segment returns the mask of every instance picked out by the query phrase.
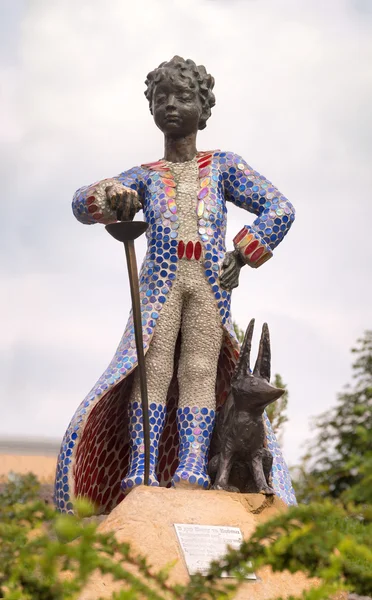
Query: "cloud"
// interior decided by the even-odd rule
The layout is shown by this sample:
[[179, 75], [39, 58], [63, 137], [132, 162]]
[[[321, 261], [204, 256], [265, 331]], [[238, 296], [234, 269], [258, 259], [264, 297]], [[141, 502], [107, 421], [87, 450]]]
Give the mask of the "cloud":
[[[2, 431], [61, 436], [76, 406], [109, 362], [122, 333], [130, 305], [123, 252], [99, 226], [83, 227], [73, 219], [69, 203], [77, 187], [162, 156], [162, 136], [153, 124], [143, 92], [146, 73], [176, 53], [206, 65], [215, 78], [217, 103], [207, 129], [200, 134], [199, 147], [233, 149], [276, 184], [296, 204], [297, 221], [272, 261], [257, 271], [245, 269], [232, 301], [235, 320], [244, 328], [251, 317], [269, 322], [273, 343], [273, 371], [279, 371], [290, 386], [290, 422], [286, 429], [286, 453], [292, 462], [298, 459], [300, 443], [308, 434], [308, 418], [334, 404], [337, 391], [350, 379], [350, 347], [371, 321], [370, 228], [372, 72], [371, 15], [366, 2], [346, 0], [315, 1], [273, 0], [227, 2], [219, 0], [147, 0], [129, 5], [118, 0], [53, 3], [41, 0], [23, 5], [22, 13], [9, 6], [8, 41], [0, 65], [4, 91], [0, 99], [0, 113], [5, 114], [0, 151], [1, 179], [4, 186], [0, 246], [6, 261], [1, 267], [1, 305], [5, 320], [0, 347], [4, 359]], [[228, 243], [250, 216], [229, 206]], [[142, 240], [137, 248], [140, 260], [145, 251]]]

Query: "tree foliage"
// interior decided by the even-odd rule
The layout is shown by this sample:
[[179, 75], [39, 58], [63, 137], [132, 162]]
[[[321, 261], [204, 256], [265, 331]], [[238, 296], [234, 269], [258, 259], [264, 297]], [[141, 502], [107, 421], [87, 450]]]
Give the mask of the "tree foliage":
[[275, 402], [266, 407], [266, 412], [271, 423], [273, 430], [277, 437], [279, 442], [283, 441], [284, 426], [288, 421], [287, 411], [289, 396], [287, 385], [284, 383], [280, 374], [276, 373], [272, 382], [274, 386], [285, 390], [284, 394]]
[[317, 434], [314, 440], [311, 444], [300, 468], [297, 487], [297, 495], [303, 501], [319, 500], [326, 497], [338, 498], [345, 492], [352, 488], [358, 490], [358, 485], [365, 476], [365, 469], [372, 451], [372, 331], [366, 331], [363, 337], [357, 341], [357, 346], [351, 350], [355, 356], [355, 360], [352, 366], [353, 370], [354, 385], [348, 385], [343, 392], [339, 394], [336, 406], [316, 418], [314, 424]]

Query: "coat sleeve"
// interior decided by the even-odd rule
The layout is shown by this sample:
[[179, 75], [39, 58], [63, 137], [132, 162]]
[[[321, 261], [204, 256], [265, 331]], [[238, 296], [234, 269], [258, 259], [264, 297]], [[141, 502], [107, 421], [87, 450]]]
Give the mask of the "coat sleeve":
[[255, 268], [260, 266], [271, 258], [273, 249], [280, 243], [289, 230], [295, 217], [295, 211], [292, 205], [271, 182], [254, 170], [239, 156], [235, 154], [227, 154], [226, 162], [221, 164], [221, 168], [224, 184], [225, 199], [258, 216], [252, 225], [245, 225], [234, 239], [234, 245], [244, 262]]
[[76, 191], [73, 198], [72, 205], [73, 214], [81, 223], [86, 224], [102, 223], [106, 224], [118, 221], [117, 212], [111, 209], [106, 200], [106, 187], [111, 184], [120, 184], [129, 190], [132, 203], [133, 201], [138, 210], [143, 206], [144, 190], [143, 174], [141, 168], [135, 167], [112, 178], [102, 180], [88, 186], [84, 186]]

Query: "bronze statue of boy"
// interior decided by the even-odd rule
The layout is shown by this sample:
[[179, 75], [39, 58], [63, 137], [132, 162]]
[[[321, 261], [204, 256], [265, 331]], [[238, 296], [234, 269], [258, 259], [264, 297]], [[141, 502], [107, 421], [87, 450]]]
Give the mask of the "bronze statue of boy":
[[[216, 408], [224, 403], [230, 388], [230, 380], [239, 355], [239, 346], [234, 333], [230, 311], [231, 290], [238, 285], [240, 268], [246, 264], [256, 269], [271, 258], [273, 250], [287, 233], [294, 219], [294, 208], [270, 182], [254, 170], [239, 156], [231, 152], [209, 151], [198, 152], [196, 146], [197, 131], [205, 127], [215, 101], [213, 92], [214, 80], [204, 67], [177, 56], [148, 74], [146, 94], [156, 124], [164, 134], [164, 157], [159, 161], [135, 167], [117, 176], [80, 189], [74, 195], [73, 208], [75, 216], [84, 224], [107, 223], [131, 219], [142, 208], [147, 224], [147, 252], [139, 276], [143, 333], [149, 401], [151, 446], [150, 469], [150, 485], [172, 485], [207, 489], [211, 483], [206, 468]], [[144, 452], [142, 414], [133, 323], [131, 315], [115, 356], [109, 366], [75, 414], [64, 438], [57, 468], [56, 501], [61, 511], [73, 512], [73, 497], [86, 495], [96, 503], [100, 512], [109, 512], [133, 487], [144, 483]], [[269, 422], [265, 416], [267, 443], [274, 457], [272, 475], [274, 491], [288, 503], [295, 503], [290, 477]], [[244, 225], [234, 239], [234, 251], [226, 252], [225, 244], [227, 201], [257, 215], [253, 225]]]

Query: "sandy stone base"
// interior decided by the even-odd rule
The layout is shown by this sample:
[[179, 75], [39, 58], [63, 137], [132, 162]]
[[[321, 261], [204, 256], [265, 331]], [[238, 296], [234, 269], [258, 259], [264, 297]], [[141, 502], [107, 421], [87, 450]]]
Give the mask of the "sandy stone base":
[[[173, 561], [177, 561], [170, 574], [170, 583], [186, 584], [189, 578], [180, 547], [178, 543], [173, 523], [230, 526], [240, 528], [245, 538], [250, 536], [258, 524], [263, 522], [286, 509], [286, 505], [276, 497], [269, 499], [259, 494], [236, 494], [219, 491], [204, 491], [151, 488], [142, 486], [133, 490], [125, 500], [115, 508], [99, 527], [100, 532], [114, 531], [119, 542], [130, 542], [134, 551], [146, 556], [155, 570], [159, 570]], [[301, 574], [279, 573], [272, 573], [268, 567], [257, 572], [260, 581], [246, 581], [236, 595], [236, 600], [265, 600], [281, 596], [298, 595], [315, 584]], [[114, 591], [118, 591], [123, 587], [109, 577], [95, 574], [78, 600], [94, 600], [100, 598], [108, 598]]]

